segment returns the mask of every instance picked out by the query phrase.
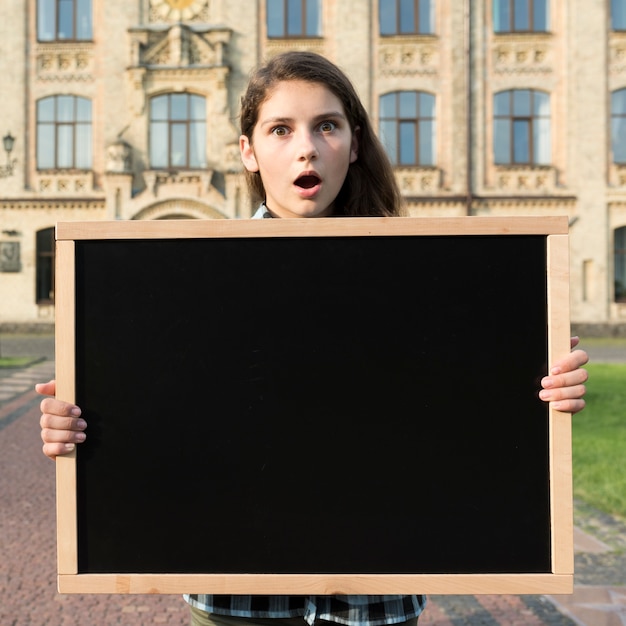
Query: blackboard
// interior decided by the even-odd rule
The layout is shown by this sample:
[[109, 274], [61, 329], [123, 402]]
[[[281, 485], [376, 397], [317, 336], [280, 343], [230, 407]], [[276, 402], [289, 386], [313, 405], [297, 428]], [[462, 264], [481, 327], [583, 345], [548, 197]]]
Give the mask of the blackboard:
[[[67, 382], [89, 425], [87, 441], [78, 448], [67, 489], [72, 490], [71, 557], [58, 571], [61, 591], [139, 591], [178, 592], [181, 578], [190, 582], [186, 592], [241, 592], [242, 576], [249, 592], [264, 592], [269, 579], [276, 593], [300, 593], [303, 585], [341, 585], [350, 577], [349, 592], [404, 592], [425, 593], [425, 583], [446, 584], [436, 592], [458, 593], [460, 585], [488, 582], [486, 592], [511, 591], [502, 582], [562, 589], [571, 585], [569, 467], [554, 464], [554, 417], [536, 394], [546, 371], [555, 324], [567, 342], [563, 241], [567, 240], [561, 219], [507, 221], [472, 218], [447, 220], [371, 219], [273, 220], [232, 222], [59, 224], [57, 238], [72, 248], [60, 256], [59, 281], [67, 275], [72, 343]], [[554, 241], [560, 241], [559, 272], [552, 272]], [[552, 312], [555, 284], [563, 313]], [[558, 435], [568, 448], [567, 427]]]

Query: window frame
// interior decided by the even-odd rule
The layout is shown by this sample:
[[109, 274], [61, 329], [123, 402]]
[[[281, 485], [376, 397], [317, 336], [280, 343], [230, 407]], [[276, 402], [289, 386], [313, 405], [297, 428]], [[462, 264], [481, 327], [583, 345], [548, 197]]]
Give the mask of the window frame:
[[[622, 159], [618, 159], [617, 156], [616, 145], [621, 145], [621, 143], [618, 139], [617, 134], [616, 127], [618, 120], [622, 120], [625, 135], [626, 133], [626, 86], [625, 88], [617, 89], [611, 92], [611, 104], [610, 119], [611, 129], [610, 133], [611, 139], [611, 159], [614, 164], [619, 166], [626, 165], [626, 147], [623, 151], [624, 155]], [[623, 103], [622, 110], [619, 114], [615, 112], [615, 99], [620, 96], [623, 98]]]
[[[92, 0], [37, 0], [37, 40], [42, 43], [53, 42], [67, 42], [72, 43], [76, 42], [93, 41], [93, 9]], [[62, 36], [61, 25], [64, 12], [69, 10], [71, 17], [71, 36]], [[82, 28], [79, 23], [81, 19], [86, 19], [85, 34], [81, 35]], [[48, 24], [46, 20], [52, 19], [52, 23]], [[50, 30], [50, 36], [43, 36]], [[46, 11], [50, 15], [45, 15]]]
[[[89, 171], [93, 170], [93, 115], [91, 99], [73, 94], [54, 94], [39, 99], [36, 103], [36, 167], [37, 171], [56, 170], [66, 170]], [[59, 119], [59, 102], [61, 98], [71, 98], [73, 110], [71, 119]], [[43, 120], [40, 108], [48, 101], [53, 101], [53, 120]], [[42, 145], [51, 143], [52, 159], [51, 164], [41, 162], [40, 150], [44, 150]], [[59, 164], [63, 160], [60, 151], [63, 145], [67, 146], [71, 145], [71, 164]], [[84, 139], [82, 135], [87, 132], [89, 146], [88, 151], [84, 151], [85, 163], [77, 163], [77, 160], [83, 152], [79, 149]], [[88, 119], [78, 119], [82, 116], [77, 110], [81, 104], [89, 107], [84, 110], [88, 115]], [[46, 127], [52, 127], [52, 135], [44, 141], [43, 132]], [[66, 130], [70, 130], [71, 142], [67, 141], [68, 137], [63, 138]]]
[[[394, 167], [422, 167], [435, 168], [437, 161], [436, 138], [437, 104], [436, 95], [422, 90], [398, 90], [379, 95], [379, 134], [388, 155]], [[414, 157], [413, 162], [402, 162], [402, 155], [407, 139], [403, 138], [402, 127], [411, 124], [413, 128], [414, 140], [412, 148]], [[402, 113], [401, 108], [402, 95], [415, 94], [416, 100], [416, 115], [412, 117]], [[430, 123], [430, 157], [429, 162], [423, 162], [422, 153], [422, 146], [423, 128], [426, 123]], [[394, 95], [394, 117], [383, 114], [383, 99]], [[385, 140], [383, 128], [386, 122], [395, 124], [393, 146], [389, 140]], [[425, 96], [432, 98], [432, 116], [422, 114], [422, 99]], [[392, 148], [396, 154], [391, 154]]]
[[[201, 170], [207, 168], [207, 128], [206, 97], [192, 92], [170, 92], [154, 94], [150, 99], [148, 127], [149, 138], [148, 143], [148, 153], [150, 169], [170, 171], [179, 170]], [[156, 138], [156, 124], [166, 126], [164, 154], [166, 161], [165, 165], [155, 162]], [[184, 128], [185, 152], [183, 162], [176, 163], [173, 154], [175, 147], [174, 135], [179, 128]], [[172, 97], [186, 97], [186, 117], [177, 117], [172, 115]], [[154, 118], [154, 108], [159, 100], [165, 99], [168, 117], [160, 118]], [[203, 151], [197, 164], [192, 164], [192, 143], [199, 143]], [[194, 118], [192, 113], [193, 109], [192, 103], [194, 98], [201, 100], [201, 109], [203, 114], [201, 118]], [[203, 126], [202, 135], [198, 141], [192, 142], [195, 135], [192, 131], [192, 126], [199, 123]]]
[[[526, 33], [546, 33], [550, 32], [550, 0], [493, 0], [492, 8], [493, 12], [493, 30], [495, 34]], [[528, 23], [528, 28], [518, 28], [516, 25], [516, 17], [521, 3], [526, 3], [526, 15]], [[507, 4], [508, 27], [499, 27], [500, 2]], [[543, 3], [543, 18], [545, 21], [545, 28], [539, 28], [537, 25], [539, 11], [536, 7], [539, 2]]]
[[[266, 0], [266, 31], [268, 39], [313, 39], [322, 37], [322, 0]], [[299, 12], [301, 16], [300, 25], [300, 32], [290, 32], [290, 16], [292, 15], [294, 2], [299, 4]], [[273, 4], [280, 5], [280, 13], [278, 17], [282, 16], [282, 25], [278, 32], [273, 32], [273, 27], [270, 26], [270, 20], [274, 11], [272, 6]], [[313, 24], [315, 17], [317, 23]]]
[[[493, 161], [496, 166], [511, 167], [525, 166], [530, 167], [548, 167], [552, 165], [552, 131], [551, 94], [546, 91], [529, 88], [515, 88], [493, 93]], [[499, 160], [498, 154], [502, 150], [496, 145], [499, 138], [498, 121], [508, 120], [508, 160]], [[515, 95], [524, 92], [528, 92], [530, 97], [529, 114], [515, 113]], [[521, 124], [525, 124], [527, 128], [526, 133], [526, 140], [528, 159], [523, 161], [517, 158], [516, 153], [524, 144], [520, 145], [520, 140], [516, 135], [516, 129], [519, 129]], [[548, 115], [543, 115], [535, 113], [535, 97], [539, 93], [546, 97], [548, 108]], [[548, 142], [547, 147], [535, 141], [536, 132], [541, 132], [541, 121], [547, 121], [548, 125]], [[496, 98], [508, 95], [509, 104], [507, 114], [497, 114]], [[549, 154], [546, 162], [542, 161], [539, 155], [544, 150]]]
[[[379, 35], [382, 37], [405, 36], [426, 36], [435, 34], [435, 27], [434, 0], [379, 0], [378, 7]], [[383, 12], [391, 6], [389, 5], [393, 5], [393, 12], [395, 16], [395, 27], [393, 31], [383, 32]], [[402, 4], [412, 2], [413, 6], [413, 23], [411, 28], [405, 30], [402, 17]], [[428, 24], [427, 28], [422, 30], [423, 15], [422, 13], [427, 11], [427, 16]]]

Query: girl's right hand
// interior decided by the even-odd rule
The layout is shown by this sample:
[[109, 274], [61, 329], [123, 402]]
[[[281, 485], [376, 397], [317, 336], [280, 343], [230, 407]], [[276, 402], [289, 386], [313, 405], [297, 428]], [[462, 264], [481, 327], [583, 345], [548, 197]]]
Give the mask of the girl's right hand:
[[[53, 397], [47, 397], [39, 404], [42, 414], [40, 419], [41, 437], [44, 443], [43, 448], [44, 454], [52, 459], [72, 451], [77, 443], [83, 442], [87, 435], [83, 432], [87, 426], [86, 422], [80, 417], [82, 411], [76, 405], [59, 400]], [[42, 383], [35, 385], [36, 391], [42, 395], [54, 396], [56, 392], [56, 381], [52, 380], [47, 383]]]

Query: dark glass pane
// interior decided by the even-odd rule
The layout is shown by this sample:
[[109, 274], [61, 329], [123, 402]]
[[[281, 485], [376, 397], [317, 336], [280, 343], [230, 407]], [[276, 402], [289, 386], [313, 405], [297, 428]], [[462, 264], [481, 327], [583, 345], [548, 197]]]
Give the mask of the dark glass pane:
[[529, 11], [528, 0], [514, 0], [514, 31], [526, 31], [530, 30]]
[[72, 168], [74, 165], [74, 126], [68, 124], [66, 125], [57, 125], [57, 167], [62, 168]]
[[38, 122], [51, 122], [55, 120], [55, 100], [54, 96], [50, 96], [42, 99], [38, 101], [37, 106], [37, 118]]
[[549, 3], [548, 0], [534, 0], [533, 5], [533, 30], [539, 32], [547, 32], [549, 28], [549, 22], [548, 7]]
[[431, 166], [435, 164], [435, 122], [430, 120], [420, 120], [419, 125], [419, 164], [426, 166]]
[[413, 122], [402, 122], [399, 124], [400, 136], [400, 156], [399, 160], [401, 165], [411, 165], [416, 164], [416, 124]]
[[626, 227], [622, 227], [614, 231], [614, 261], [615, 301], [622, 302], [626, 302]]
[[92, 39], [92, 4], [91, 0], [77, 0], [76, 36], [77, 39], [82, 40], [88, 40]]
[[531, 106], [531, 90], [513, 90], [512, 94], [513, 96], [513, 116], [530, 116], [532, 111]]
[[399, 97], [399, 118], [415, 118], [418, 116], [417, 101], [417, 92], [414, 92], [400, 92]]
[[51, 41], [56, 38], [55, 23], [55, 0], [38, 0], [37, 5], [37, 32], [38, 40], [43, 41]]
[[626, 0], [611, 0], [611, 24], [613, 30], [626, 30]]
[[75, 122], [75, 107], [74, 109], [75, 100], [75, 96], [57, 96], [56, 101], [57, 105], [56, 114], [56, 121], [61, 122]]
[[416, 32], [415, 23], [415, 4], [414, 0], [400, 0], [400, 34], [414, 33]]
[[55, 148], [54, 133], [55, 129], [54, 124], [38, 124], [37, 129], [37, 169], [49, 169], [54, 168], [55, 164], [54, 156], [55, 154]]
[[267, 0], [267, 28], [269, 37], [281, 37], [285, 35], [284, 28], [285, 17], [284, 14], [284, 0]]
[[306, 5], [306, 34], [309, 36], [321, 36], [321, 18], [320, 4], [321, 0], [307, 0]]
[[434, 34], [434, 17], [432, 9], [432, 0], [419, 0], [419, 34]]
[[170, 120], [188, 120], [188, 94], [172, 94], [170, 97]]
[[151, 120], [168, 120], [168, 98], [167, 94], [162, 96], [158, 96], [151, 99]]
[[530, 124], [528, 120], [513, 120], [513, 162], [526, 164], [530, 162], [530, 151], [529, 138]]
[[397, 122], [393, 121], [380, 121], [380, 138], [393, 165], [397, 164]]
[[187, 165], [187, 124], [172, 124], [171, 129], [170, 163], [170, 166], [183, 166]]
[[511, 152], [510, 140], [511, 128], [509, 119], [496, 119], [494, 123], [494, 159], [496, 164], [510, 164]]
[[494, 20], [494, 32], [510, 32], [510, 2], [513, 0], [494, 0], [493, 4]]
[[626, 114], [626, 89], [619, 89], [621, 90], [614, 91], [611, 96], [611, 106], [613, 115], [622, 115]]
[[59, 0], [58, 5], [58, 34], [57, 32], [58, 39], [74, 39], [74, 13], [73, 0]]
[[380, 114], [381, 118], [395, 118], [397, 113], [396, 108], [396, 93], [390, 93], [380, 97]]
[[296, 36], [303, 35], [302, 24], [303, 20], [302, 9], [302, 2], [305, 0], [287, 0], [288, 5], [287, 6], [287, 34], [291, 36]]
[[167, 154], [168, 156], [168, 124], [165, 122], [152, 122], [150, 125], [150, 166], [155, 169], [162, 168], [166, 168], [168, 165]]
[[510, 96], [511, 92], [507, 91], [495, 94], [494, 99], [494, 116], [509, 116], [511, 113], [511, 98]]
[[379, 7], [380, 35], [391, 35], [396, 34], [397, 23], [396, 4], [396, 0], [380, 0]]
[[419, 104], [419, 118], [435, 118], [435, 98], [433, 95], [425, 93], [420, 93]]
[[613, 117], [611, 124], [611, 136], [613, 159], [613, 163], [626, 164], [626, 116], [621, 116], [619, 117]]

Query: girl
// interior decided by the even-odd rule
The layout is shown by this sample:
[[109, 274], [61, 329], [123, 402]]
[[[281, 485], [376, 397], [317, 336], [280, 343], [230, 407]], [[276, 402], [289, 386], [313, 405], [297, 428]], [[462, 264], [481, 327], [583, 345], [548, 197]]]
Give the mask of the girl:
[[[261, 203], [255, 217], [296, 218], [339, 216], [396, 216], [402, 214], [401, 199], [389, 160], [350, 81], [337, 67], [321, 56], [305, 52], [288, 52], [275, 57], [253, 75], [242, 101], [240, 149], [250, 191]], [[219, 596], [201, 594], [184, 596], [191, 608], [193, 626], [210, 625], [231, 626], [235, 624], [250, 626], [278, 619], [300, 626], [303, 619], [311, 625], [318, 619], [355, 626], [372, 626], [403, 623], [416, 624], [425, 604], [424, 596], [383, 595], [379, 596]], [[587, 372], [580, 367], [588, 361], [585, 351], [575, 350], [553, 365], [549, 375], [542, 380], [541, 398], [563, 412], [576, 412], [583, 408]], [[77, 406], [47, 397], [41, 404], [41, 423], [44, 454], [52, 458], [71, 450], [75, 444], [85, 440], [85, 423]], [[39, 393], [54, 396], [55, 382], [36, 386]], [[579, 342], [574, 337], [572, 347]]]

